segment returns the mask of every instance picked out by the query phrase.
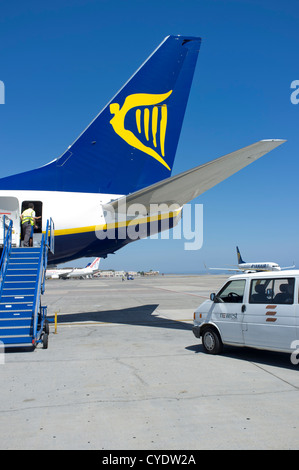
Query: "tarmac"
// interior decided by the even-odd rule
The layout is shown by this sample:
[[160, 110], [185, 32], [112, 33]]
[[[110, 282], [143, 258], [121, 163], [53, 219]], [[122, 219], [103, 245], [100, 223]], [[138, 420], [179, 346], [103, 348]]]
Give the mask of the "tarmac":
[[221, 287], [227, 276], [205, 275], [192, 276], [162, 275], [128, 281], [114, 278], [102, 278], [87, 280], [48, 280], [42, 304], [48, 306], [48, 315], [52, 320], [56, 311], [58, 320], [56, 334], [54, 323], [50, 324], [49, 348], [44, 350], [40, 344], [34, 351], [9, 351], [0, 364], [1, 395], [0, 412], [0, 449], [125, 450], [161, 450], [262, 449], [298, 449], [299, 413], [299, 369], [291, 363], [289, 355], [245, 348], [226, 347], [222, 355], [212, 356], [205, 353], [200, 342], [192, 333], [193, 312], [198, 305]]

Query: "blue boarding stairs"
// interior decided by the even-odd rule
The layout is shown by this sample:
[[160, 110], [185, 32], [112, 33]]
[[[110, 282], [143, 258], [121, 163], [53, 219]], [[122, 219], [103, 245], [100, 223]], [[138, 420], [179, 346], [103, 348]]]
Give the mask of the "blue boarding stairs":
[[49, 328], [47, 318], [47, 307], [41, 306], [41, 296], [45, 290], [45, 283], [48, 254], [49, 249], [54, 254], [54, 225], [52, 219], [47, 221], [46, 231], [42, 235], [40, 247], [13, 247], [12, 240], [13, 226], [11, 220], [4, 216], [3, 221], [3, 246], [0, 264], [0, 344], [5, 348], [34, 348], [38, 343], [42, 343], [44, 350], [48, 347]]

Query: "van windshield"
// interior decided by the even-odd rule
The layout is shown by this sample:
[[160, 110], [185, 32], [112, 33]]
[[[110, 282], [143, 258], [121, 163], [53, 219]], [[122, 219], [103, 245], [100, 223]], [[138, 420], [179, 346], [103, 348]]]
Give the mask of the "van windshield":
[[219, 292], [215, 298], [215, 302], [236, 303], [241, 303], [243, 302], [243, 298], [245, 285], [245, 280], [235, 280], [228, 282]]
[[252, 280], [250, 290], [249, 303], [276, 304], [293, 304], [294, 296], [294, 278], [290, 278], [272, 279], [268, 278], [266, 279], [260, 279]]

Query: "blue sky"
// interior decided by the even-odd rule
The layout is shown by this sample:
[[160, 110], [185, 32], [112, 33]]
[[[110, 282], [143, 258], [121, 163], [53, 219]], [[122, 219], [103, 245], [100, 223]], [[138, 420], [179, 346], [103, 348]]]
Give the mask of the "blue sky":
[[[75, 139], [116, 92], [169, 33], [203, 37], [203, 39], [172, 175], [180, 172], [265, 138], [284, 138], [288, 142], [195, 200], [192, 204], [204, 204], [203, 249], [196, 251], [184, 251], [184, 240], [143, 240], [132, 244], [102, 262], [103, 269], [157, 269], [163, 272], [202, 272], [205, 263], [210, 266], [225, 266], [236, 262], [235, 246], [239, 245], [243, 258], [247, 261], [275, 261], [282, 265], [299, 264], [298, 238], [299, 226], [298, 203], [298, 178], [299, 106], [291, 103], [291, 82], [299, 79], [298, 57], [299, 53], [299, 16], [298, 1], [214, 0], [153, 0], [149, 1], [63, 0], [47, 2], [18, 0], [10, 2], [1, 2], [0, 29], [0, 79], [5, 83], [5, 105], [0, 105], [0, 143], [1, 177], [40, 166], [59, 156]], [[73, 263], [80, 266], [86, 264], [86, 259]]]

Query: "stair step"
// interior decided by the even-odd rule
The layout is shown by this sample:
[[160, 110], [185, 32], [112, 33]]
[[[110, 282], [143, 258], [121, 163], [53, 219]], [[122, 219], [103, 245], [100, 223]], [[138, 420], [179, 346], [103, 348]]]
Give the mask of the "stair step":
[[33, 345], [31, 336], [25, 338], [23, 337], [6, 338], [0, 341], [4, 342], [5, 348], [19, 348], [32, 347]]
[[23, 253], [15, 252], [11, 252], [10, 257], [10, 259], [24, 260], [26, 259], [30, 260], [34, 260], [34, 259], [38, 260], [40, 256], [40, 253], [38, 252]]
[[40, 253], [38, 252], [11, 252], [10, 257], [10, 259], [15, 260], [38, 260], [40, 256]]
[[23, 308], [24, 305], [30, 307], [31, 307], [34, 299], [28, 300], [24, 299], [26, 298], [16, 300], [12, 299], [10, 301], [6, 302], [1, 298], [0, 306], [0, 310], [6, 309], [9, 308]]
[[8, 282], [16, 281], [19, 282], [30, 282], [28, 281], [35, 282], [36, 280], [36, 275], [30, 274], [25, 275], [25, 274], [22, 275], [22, 279], [20, 281], [20, 276], [19, 276], [15, 274], [7, 274], [5, 280], [5, 284]]
[[5, 305], [0, 305], [0, 320], [5, 317], [8, 316], [17, 316], [22, 313], [27, 312], [27, 316], [29, 315], [33, 315], [33, 302], [29, 303], [23, 304], [10, 304], [6, 307]]
[[30, 269], [34, 268], [38, 268], [38, 262], [30, 263], [28, 263], [28, 260], [18, 263], [12, 263], [10, 260], [8, 267], [10, 269], [24, 269], [28, 268]]
[[30, 247], [20, 247], [18, 248], [12, 248], [11, 253], [14, 254], [16, 253], [21, 254], [26, 253], [31, 254], [36, 253], [34, 254], [40, 253], [40, 248]]
[[27, 326], [32, 324], [33, 317], [31, 316], [25, 316], [23, 317], [17, 317], [11, 318], [13, 317], [4, 318], [0, 318], [0, 329], [3, 327], [7, 327], [15, 325], [23, 326]]
[[16, 262], [38, 262], [39, 258], [40, 258], [39, 254], [36, 253], [27, 255], [28, 254], [23, 253], [17, 254], [11, 254], [9, 258], [11, 261]]
[[0, 340], [4, 343], [5, 347], [12, 347], [10, 346], [17, 347], [32, 346], [32, 335], [25, 335], [27, 336], [21, 335], [10, 335], [12, 336], [7, 336], [1, 337], [0, 335]]
[[35, 280], [33, 281], [26, 280], [19, 281], [21, 280], [15, 281], [9, 281], [6, 279], [4, 284], [3, 289], [34, 289], [35, 287]]
[[17, 260], [21, 261], [22, 260], [26, 260], [26, 259], [31, 261], [38, 260], [40, 256], [40, 253], [36, 252], [37, 253], [14, 253], [12, 251], [9, 257], [12, 260]]
[[21, 295], [16, 293], [9, 295], [4, 295], [2, 292], [2, 295], [0, 305], [2, 304], [6, 304], [20, 302], [32, 303], [34, 301], [34, 297], [33, 293], [28, 295]]
[[14, 276], [18, 275], [23, 276], [27, 276], [30, 274], [31, 274], [36, 277], [38, 270], [37, 268], [11, 268], [9, 265], [6, 272], [6, 276]]
[[28, 292], [30, 294], [34, 294], [35, 290], [35, 282], [29, 281], [31, 282], [26, 282], [18, 283], [16, 286], [15, 283], [11, 282], [5, 284], [5, 294], [16, 293], [20, 293], [20, 294]]
[[22, 311], [14, 310], [16, 311], [8, 311], [10, 310], [1, 313], [0, 316], [0, 322], [9, 319], [10, 321], [17, 320], [32, 318], [33, 317], [33, 313], [31, 308], [30, 310]]
[[11, 311], [16, 312], [20, 311], [22, 312], [25, 310], [32, 310], [33, 306], [33, 303], [34, 299], [32, 299], [32, 300], [28, 302], [24, 302], [23, 304], [15, 302], [14, 303], [0, 304], [0, 315], [1, 317], [4, 312], [8, 312]]
[[[27, 299], [29, 304], [33, 300], [31, 300], [34, 295], [35, 289], [32, 289], [28, 290], [28, 294], [23, 295], [23, 294], [19, 295], [20, 290], [16, 290], [14, 289], [9, 292], [6, 291], [0, 298], [0, 305], [16, 303], [17, 302], [23, 303], [27, 303]], [[14, 297], [19, 297], [15, 299], [14, 298]]]
[[18, 336], [27, 336], [32, 335], [32, 332], [33, 328], [31, 324], [30, 325], [20, 326], [12, 326], [12, 325], [5, 327], [0, 327], [0, 340], [5, 337]]
[[27, 259], [30, 260], [34, 260], [34, 259], [38, 260], [40, 256], [39, 257], [40, 253], [29, 253], [27, 257], [26, 253], [12, 252], [11, 251], [10, 259], [19, 260], [23, 260]]
[[10, 273], [18, 273], [23, 274], [21, 273], [27, 274], [31, 271], [34, 275], [36, 273], [38, 269], [38, 265], [14, 265], [8, 264], [7, 268], [7, 272]]
[[13, 321], [10, 319], [7, 320], [0, 323], [0, 336], [6, 335], [8, 330], [22, 330], [21, 334], [26, 333], [24, 334], [29, 334], [33, 324], [32, 319], [28, 320], [24, 320], [24, 319], [17, 321]]
[[23, 270], [34, 269], [34, 270], [38, 269], [39, 265], [39, 263], [27, 263], [29, 262], [23, 263], [12, 263], [10, 261], [7, 267], [8, 270]]

